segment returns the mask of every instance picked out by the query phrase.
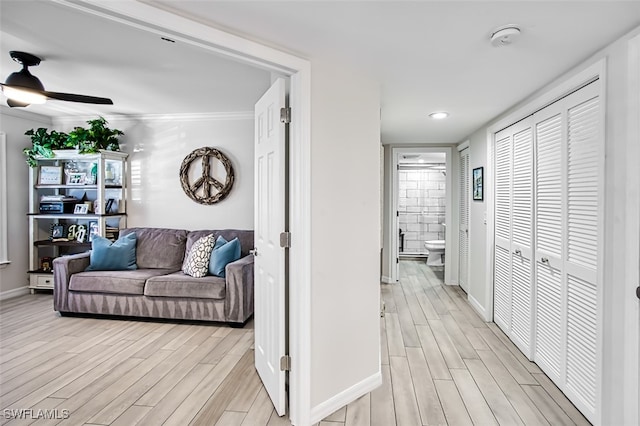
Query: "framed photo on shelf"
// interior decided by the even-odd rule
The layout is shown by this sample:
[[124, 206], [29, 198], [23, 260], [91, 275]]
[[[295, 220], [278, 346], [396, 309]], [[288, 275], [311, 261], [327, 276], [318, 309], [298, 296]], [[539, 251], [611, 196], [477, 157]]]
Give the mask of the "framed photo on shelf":
[[86, 173], [78, 172], [72, 172], [67, 174], [67, 178], [66, 183], [68, 185], [85, 185]]
[[88, 210], [89, 208], [88, 204], [83, 203], [81, 204], [76, 204], [74, 210], [74, 214], [88, 214]]
[[65, 226], [61, 224], [56, 223], [51, 225], [50, 236], [50, 238], [52, 241], [65, 239]]
[[39, 270], [45, 272], [50, 272], [52, 269], [52, 263], [53, 259], [50, 257], [44, 257], [40, 258], [40, 265]]
[[100, 233], [98, 223], [97, 221], [90, 221], [89, 224], [88, 229], [89, 227], [88, 241], [91, 242], [93, 241], [94, 237]]
[[478, 201], [483, 201], [483, 167], [473, 168], [472, 177], [473, 200]]
[[62, 166], [40, 166], [39, 173], [38, 184], [43, 185], [58, 185], [62, 184]]

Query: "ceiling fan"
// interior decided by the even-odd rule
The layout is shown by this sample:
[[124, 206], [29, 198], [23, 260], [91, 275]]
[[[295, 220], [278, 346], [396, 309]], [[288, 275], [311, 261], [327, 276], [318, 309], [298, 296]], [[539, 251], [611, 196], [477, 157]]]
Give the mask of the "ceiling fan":
[[39, 104], [44, 103], [47, 99], [96, 104], [104, 104], [113, 105], [112, 99], [84, 95], [46, 91], [40, 80], [29, 72], [28, 67], [40, 65], [41, 59], [38, 57], [28, 53], [17, 51], [9, 51], [11, 58], [23, 66], [22, 70], [13, 73], [9, 75], [4, 83], [0, 83], [3, 92], [7, 99], [7, 104], [11, 107], [25, 107], [31, 104]]

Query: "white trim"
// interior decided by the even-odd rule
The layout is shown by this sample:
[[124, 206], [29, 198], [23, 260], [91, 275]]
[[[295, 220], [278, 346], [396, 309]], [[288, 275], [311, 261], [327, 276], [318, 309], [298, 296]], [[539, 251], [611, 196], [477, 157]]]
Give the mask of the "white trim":
[[380, 371], [349, 388], [314, 407], [311, 413], [311, 422], [308, 424], [315, 424], [339, 409], [365, 394], [374, 390], [382, 384], [382, 375]]
[[[11, 108], [7, 106], [0, 105], [0, 114], [10, 116], [44, 124], [48, 126], [52, 124], [51, 117], [38, 114], [29, 111], [25, 111], [17, 108]], [[95, 119], [95, 116], [91, 117]]]
[[492, 320], [492, 316], [489, 316], [484, 306], [482, 306], [470, 293], [468, 296], [468, 301], [470, 304], [481, 317], [485, 322], [491, 322]]
[[24, 286], [17, 288], [13, 289], [2, 292], [0, 292], [0, 301], [1, 301], [29, 294], [29, 290], [28, 286]]
[[638, 405], [640, 397], [640, 303], [633, 295], [640, 282], [640, 174], [637, 163], [640, 158], [640, 34], [628, 41], [628, 129], [626, 153], [626, 220], [625, 274], [626, 278], [625, 295], [625, 326], [624, 349], [625, 361], [623, 413], [624, 424], [635, 425], [640, 424], [640, 415]]
[[460, 152], [470, 147], [470, 140], [467, 140], [457, 145], [457, 151]]
[[386, 276], [382, 276], [381, 278], [381, 282], [386, 284], [390, 284], [393, 283], [393, 282], [390, 277]]
[[7, 162], [6, 139], [6, 133], [1, 131], [0, 132], [0, 265], [5, 265], [10, 263], [8, 255], [8, 212], [7, 208], [8, 204], [7, 195]]
[[160, 9], [156, 6], [133, 0], [110, 2], [83, 0], [53, 0], [60, 4], [162, 35], [170, 34], [171, 38], [199, 47], [213, 53], [233, 58], [266, 70], [290, 76], [290, 96], [293, 118], [290, 128], [290, 180], [291, 184], [289, 202], [291, 215], [289, 229], [292, 234], [289, 275], [290, 299], [289, 345], [293, 366], [289, 379], [290, 387], [290, 418], [293, 424], [300, 425], [310, 424], [311, 356], [310, 341], [311, 313], [311, 246], [310, 159], [311, 143], [310, 114], [311, 102], [311, 65], [309, 61], [261, 44], [188, 19]]
[[[399, 280], [397, 263], [395, 260], [399, 255], [398, 241], [396, 237], [398, 228], [398, 217], [396, 213], [398, 210], [398, 167], [399, 155], [409, 153], [444, 153], [446, 157], [445, 161], [446, 167], [446, 191], [445, 196], [446, 200], [445, 215], [445, 252], [451, 253], [452, 245], [452, 236], [450, 230], [455, 225], [453, 222], [453, 206], [452, 202], [453, 198], [452, 159], [452, 147], [440, 147], [416, 146], [414, 147], [392, 147], [391, 154], [391, 168], [392, 179], [391, 186], [392, 198], [389, 210], [390, 219], [388, 232], [390, 237], [391, 247], [387, 261], [389, 262], [389, 267], [390, 282], [395, 282]], [[452, 256], [445, 256], [445, 266], [444, 283], [448, 285], [452, 285], [452, 264], [451, 260]]]
[[[141, 114], [119, 115], [102, 115], [107, 121], [112, 122], [132, 120], [143, 121], [169, 121], [190, 122], [224, 120], [254, 120], [254, 111], [236, 111], [234, 112], [217, 112], [195, 113], [179, 113], [157, 114]], [[53, 124], [61, 125], [94, 119], [95, 116], [74, 116], [52, 117]]]

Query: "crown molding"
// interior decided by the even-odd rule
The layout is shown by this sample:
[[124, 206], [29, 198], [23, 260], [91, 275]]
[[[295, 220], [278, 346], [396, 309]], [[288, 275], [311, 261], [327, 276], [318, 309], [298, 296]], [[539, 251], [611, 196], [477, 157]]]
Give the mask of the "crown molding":
[[[220, 112], [198, 113], [153, 114], [144, 114], [110, 115], [106, 114], [102, 115], [108, 122], [129, 121], [154, 121], [191, 122], [206, 121], [229, 120], [254, 120], [254, 111], [237, 111], [235, 112]], [[76, 123], [80, 121], [88, 121], [96, 118], [96, 115], [87, 116], [77, 115], [72, 116], [61, 116], [52, 118], [53, 124], [61, 124]]]

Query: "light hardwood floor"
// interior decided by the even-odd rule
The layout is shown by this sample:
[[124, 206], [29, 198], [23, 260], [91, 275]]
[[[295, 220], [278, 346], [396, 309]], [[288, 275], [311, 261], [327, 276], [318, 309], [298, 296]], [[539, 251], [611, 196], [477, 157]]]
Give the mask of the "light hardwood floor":
[[[13, 425], [220, 425], [289, 425], [288, 420], [277, 416], [253, 367], [253, 331], [251, 322], [243, 329], [203, 324], [133, 321], [58, 316], [52, 309], [51, 294], [36, 294], [0, 302], [0, 424]], [[494, 324], [486, 324], [472, 311], [459, 288], [444, 286], [436, 273], [419, 261], [402, 261], [400, 285], [382, 285], [381, 290], [387, 313], [381, 320], [383, 386], [324, 419], [319, 426], [455, 425], [460, 424], [492, 425], [589, 424], [585, 419], [537, 367], [528, 361]], [[12, 419], [20, 409], [24, 410], [20, 419]], [[59, 419], [42, 419], [45, 414]]]

